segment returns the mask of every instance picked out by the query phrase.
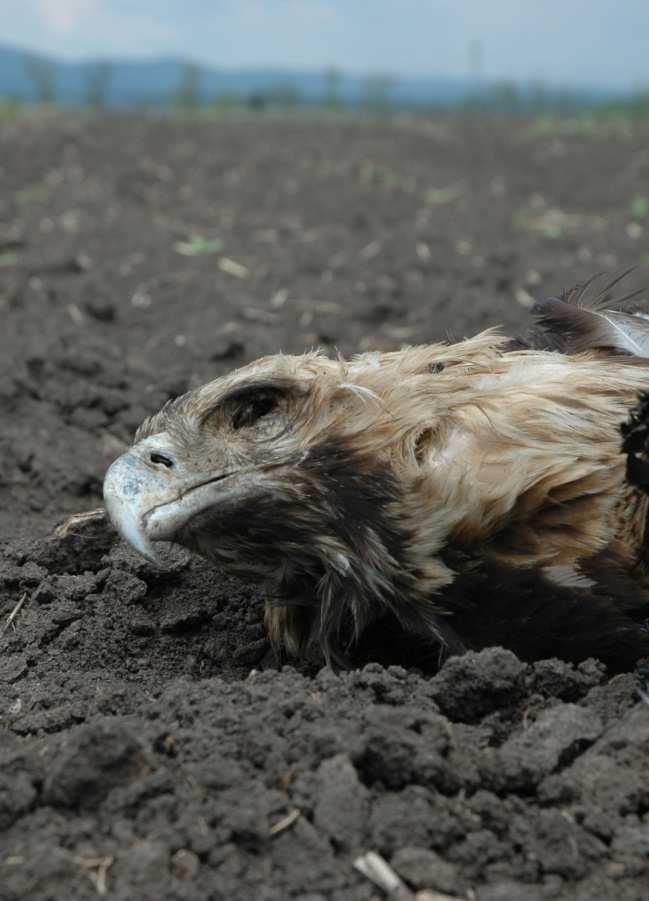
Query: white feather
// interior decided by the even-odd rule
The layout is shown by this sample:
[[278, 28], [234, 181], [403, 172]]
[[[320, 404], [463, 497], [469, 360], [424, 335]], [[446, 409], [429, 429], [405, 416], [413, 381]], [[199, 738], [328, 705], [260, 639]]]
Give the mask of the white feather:
[[349, 391], [364, 401], [370, 400], [380, 403], [380, 399], [376, 393], [367, 387], [351, 383], [345, 382], [340, 384], [340, 388]]

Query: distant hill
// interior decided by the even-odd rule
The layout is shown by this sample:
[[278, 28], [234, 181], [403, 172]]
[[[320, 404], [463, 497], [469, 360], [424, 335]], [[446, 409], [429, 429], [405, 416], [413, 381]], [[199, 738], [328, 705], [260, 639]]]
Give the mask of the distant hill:
[[0, 96], [22, 102], [50, 100], [67, 105], [93, 104], [118, 109], [128, 109], [140, 106], [197, 105], [216, 102], [241, 102], [256, 106], [276, 103], [282, 105], [391, 106], [401, 108], [450, 108], [473, 101], [499, 105], [518, 104], [524, 107], [541, 100], [551, 108], [563, 105], [595, 106], [614, 96], [598, 89], [576, 91], [535, 85], [519, 86], [466, 78], [398, 78], [377, 74], [364, 77], [333, 70], [310, 72], [268, 69], [216, 69], [196, 65], [184, 60], [169, 58], [134, 60], [95, 59], [82, 62], [65, 62], [12, 47], [0, 45]]

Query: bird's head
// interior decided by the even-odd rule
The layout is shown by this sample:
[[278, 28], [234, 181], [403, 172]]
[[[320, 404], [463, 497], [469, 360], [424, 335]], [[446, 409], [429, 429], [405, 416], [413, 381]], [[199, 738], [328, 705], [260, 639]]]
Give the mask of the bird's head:
[[[434, 419], [421, 417], [422, 396], [430, 409], [430, 382], [441, 368], [440, 355], [454, 356], [451, 350], [437, 346], [413, 352], [412, 357], [367, 354], [347, 364], [315, 354], [267, 357], [170, 402], [138, 429], [133, 446], [112, 464], [104, 480], [106, 510], [123, 537], [144, 556], [156, 560], [155, 542], [172, 542], [185, 546], [234, 573], [253, 579], [272, 580], [287, 603], [318, 606], [322, 633], [350, 632], [343, 618], [351, 618], [351, 634], [358, 634], [373, 617], [377, 599], [407, 619], [421, 597], [452, 578], [434, 553], [439, 544], [434, 523], [427, 521], [425, 531], [415, 519], [422, 512], [409, 502], [409, 491], [421, 476], [422, 454], [428, 455], [436, 439]], [[294, 648], [305, 638], [291, 640], [276, 635]]]
[[[144, 556], [157, 560], [153, 542], [168, 541], [190, 546], [210, 557], [262, 570], [271, 564], [272, 549], [277, 537], [278, 516], [270, 501], [280, 502], [286, 488], [294, 486], [294, 473], [307, 454], [309, 425], [317, 430], [313, 408], [314, 387], [322, 385], [328, 362], [315, 356], [302, 358], [279, 356], [260, 361], [192, 391], [169, 403], [140, 426], [131, 449], [112, 464], [104, 480], [104, 496], [108, 513], [124, 538]], [[258, 532], [263, 508], [263, 535]]]

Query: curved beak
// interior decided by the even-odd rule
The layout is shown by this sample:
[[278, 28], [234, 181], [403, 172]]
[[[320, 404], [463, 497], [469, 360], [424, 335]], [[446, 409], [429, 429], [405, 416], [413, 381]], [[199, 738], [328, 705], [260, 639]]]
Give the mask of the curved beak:
[[204, 509], [211, 484], [223, 477], [206, 478], [195, 473], [188, 473], [178, 461], [168, 434], [159, 433], [141, 441], [112, 463], [105, 476], [103, 487], [104, 502], [108, 515], [122, 537], [139, 553], [153, 563], [160, 562], [153, 546], [153, 541], [173, 541], [179, 530], [200, 510]]
[[146, 530], [145, 519], [148, 512], [159, 503], [164, 491], [163, 476], [156, 466], [151, 463], [151, 453], [155, 454], [154, 448], [148, 448], [149, 465], [147, 465], [147, 449], [142, 447], [149, 439], [135, 446], [112, 463], [105, 476], [103, 486], [103, 494], [106, 510], [112, 522], [124, 540], [143, 556], [156, 564], [159, 561]]

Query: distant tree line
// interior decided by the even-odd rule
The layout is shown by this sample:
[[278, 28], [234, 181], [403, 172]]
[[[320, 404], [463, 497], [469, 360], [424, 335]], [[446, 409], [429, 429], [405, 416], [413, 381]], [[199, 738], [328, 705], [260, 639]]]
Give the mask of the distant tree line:
[[[219, 108], [248, 107], [254, 110], [273, 108], [293, 109], [315, 104], [306, 100], [295, 83], [288, 78], [263, 90], [256, 90], [244, 95], [225, 91], [216, 93], [210, 99], [203, 87], [203, 72], [200, 66], [186, 62], [181, 68], [176, 86], [166, 98], [150, 101], [151, 105], [163, 105], [164, 101], [176, 110], [190, 112], [213, 105]], [[43, 104], [55, 104], [59, 98], [57, 67], [53, 62], [42, 57], [27, 55], [24, 62], [25, 73], [32, 89], [31, 95], [36, 102]], [[89, 63], [84, 71], [82, 93], [84, 104], [97, 109], [105, 109], [109, 104], [113, 65], [108, 62]], [[368, 74], [364, 82], [362, 95], [354, 105], [368, 108], [376, 112], [388, 112], [392, 105], [390, 94], [397, 80], [385, 73]], [[341, 109], [344, 104], [342, 93], [343, 72], [331, 66], [323, 74], [323, 92], [318, 105], [328, 109]], [[142, 105], [149, 105], [144, 97]]]
[[[393, 111], [407, 109], [424, 113], [452, 110], [469, 113], [483, 113], [509, 116], [570, 115], [585, 111], [606, 112], [617, 110], [633, 116], [649, 116], [649, 90], [639, 90], [629, 97], [615, 102], [600, 100], [589, 93], [549, 87], [540, 81], [522, 84], [509, 80], [481, 87], [458, 102], [407, 102], [395, 96], [398, 80], [385, 71], [366, 75], [353, 99], [344, 91], [344, 73], [336, 67], [329, 67], [322, 72], [320, 95], [305, 97], [297, 84], [288, 77], [265, 88], [243, 93], [226, 91], [207, 93], [204, 71], [197, 64], [187, 63], [180, 68], [176, 86], [166, 95], [149, 100], [142, 98], [140, 106], [162, 107], [166, 105], [179, 112], [192, 113], [212, 107], [222, 111], [237, 108], [247, 108], [253, 111], [272, 109], [292, 110], [314, 106], [333, 111], [345, 108], [363, 109], [377, 115], [386, 115]], [[114, 74], [114, 66], [108, 61], [88, 64], [84, 70], [79, 95], [83, 103], [90, 108], [101, 110], [111, 106], [111, 84]], [[31, 85], [31, 96], [40, 104], [54, 104], [59, 98], [57, 68], [54, 63], [41, 57], [27, 55], [24, 63], [25, 73]]]
[[[34, 99], [40, 104], [53, 104], [58, 100], [59, 91], [56, 65], [48, 59], [31, 55], [24, 58], [25, 73], [31, 85]], [[102, 109], [109, 105], [109, 93], [113, 67], [110, 62], [99, 61], [87, 64], [84, 73], [83, 98], [86, 105], [93, 108]]]
[[56, 66], [50, 61], [41, 57], [31, 56], [27, 56], [25, 60], [25, 71], [28, 78], [32, 85], [34, 91], [34, 95], [37, 102], [46, 104], [55, 102], [57, 97], [57, 87]]
[[109, 98], [110, 86], [113, 73], [113, 68], [112, 63], [101, 61], [95, 63], [91, 63], [86, 67], [85, 78], [85, 98], [86, 104], [92, 108], [99, 109], [103, 109], [107, 107], [109, 103]]
[[508, 116], [553, 115], [571, 115], [582, 111], [596, 109], [603, 104], [597, 97], [585, 92], [563, 88], [549, 87], [539, 80], [523, 84], [508, 80], [504, 80], [488, 86], [478, 93], [468, 96], [460, 105], [462, 109], [471, 112], [483, 112]]
[[[295, 83], [289, 79], [278, 82], [263, 90], [256, 90], [245, 95], [228, 92], [217, 92], [210, 102], [217, 107], [223, 109], [245, 106], [258, 111], [271, 108], [290, 109], [316, 105], [332, 110], [344, 107], [342, 92], [343, 72], [335, 67], [330, 67], [323, 72], [323, 89], [321, 97], [315, 104], [304, 97]], [[170, 101], [175, 108], [186, 111], [196, 110], [210, 104], [202, 85], [202, 71], [196, 64], [185, 64], [181, 70], [178, 84]], [[387, 112], [391, 107], [391, 92], [397, 81], [390, 75], [382, 72], [367, 75], [364, 81], [362, 94], [355, 106], [362, 106], [377, 112]]]

